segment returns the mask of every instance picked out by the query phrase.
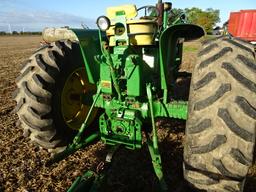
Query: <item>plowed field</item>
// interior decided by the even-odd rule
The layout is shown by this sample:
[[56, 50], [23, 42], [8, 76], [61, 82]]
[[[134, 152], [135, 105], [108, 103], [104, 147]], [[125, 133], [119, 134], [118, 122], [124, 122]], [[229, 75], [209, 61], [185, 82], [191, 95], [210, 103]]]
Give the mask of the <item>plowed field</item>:
[[[95, 170], [98, 164], [104, 160], [107, 151], [104, 145], [100, 142], [76, 153], [60, 163], [49, 168], [45, 168], [44, 164], [50, 155], [47, 151], [29, 142], [29, 140], [23, 137], [23, 132], [16, 123], [17, 116], [11, 112], [15, 108], [15, 103], [12, 99], [12, 93], [15, 89], [15, 79], [18, 75], [23, 62], [39, 47], [41, 38], [36, 36], [30, 36], [26, 37], [0, 37], [0, 191], [20, 191], [24, 192], [41, 191], [66, 191], [78, 175], [82, 174], [84, 170], [90, 169]], [[120, 192], [143, 191], [156, 191], [157, 185], [157, 180], [154, 175], [148, 151], [145, 145], [141, 151], [130, 151], [122, 148], [117, 154], [113, 161], [113, 166], [107, 180], [106, 186], [104, 186], [102, 191]], [[173, 121], [162, 121], [161, 127], [167, 127], [167, 129], [159, 129], [160, 145], [160, 149], [162, 154], [164, 171], [170, 191], [177, 192], [186, 192], [191, 191], [187, 186], [183, 179], [182, 168], [182, 157], [183, 151], [182, 142], [184, 137], [185, 121], [171, 120]], [[183, 61], [182, 69], [190, 72], [196, 59], [196, 53], [200, 42], [186, 44], [185, 53], [185, 58]], [[252, 192], [256, 191], [256, 166], [254, 166], [249, 175], [245, 186], [245, 192]]]

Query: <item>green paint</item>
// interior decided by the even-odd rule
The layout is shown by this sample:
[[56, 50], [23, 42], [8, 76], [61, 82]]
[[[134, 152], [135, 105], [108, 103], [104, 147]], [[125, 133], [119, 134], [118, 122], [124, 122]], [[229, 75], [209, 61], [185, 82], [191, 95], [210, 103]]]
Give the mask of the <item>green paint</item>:
[[[181, 119], [186, 120], [188, 115], [188, 106], [186, 101], [174, 101], [170, 99], [173, 93], [170, 92], [170, 88], [174, 85], [182, 59], [183, 40], [191, 40], [199, 38], [203, 35], [203, 30], [198, 26], [187, 24], [181, 19], [175, 22], [180, 24], [168, 23], [168, 12], [165, 11], [163, 17], [163, 26], [160, 26], [155, 36], [155, 40], [151, 46], [136, 46], [130, 45], [130, 33], [127, 28], [127, 21], [124, 10], [116, 13], [116, 18], [110, 22], [117, 27], [123, 27], [124, 31], [120, 34], [116, 33], [114, 37], [116, 47], [108, 47], [108, 40], [105, 32], [100, 32], [96, 30], [73, 30], [79, 39], [81, 50], [85, 65], [87, 75], [90, 82], [98, 86], [97, 92], [92, 99], [87, 99], [82, 97], [83, 101], [93, 100], [93, 103], [87, 116], [73, 142], [58, 159], [65, 157], [83, 146], [87, 146], [88, 140], [81, 139], [85, 130], [88, 129], [87, 121], [90, 116], [91, 111], [94, 107], [101, 108], [103, 112], [99, 118], [99, 133], [87, 139], [94, 140], [99, 136], [104, 143], [114, 146], [121, 145], [129, 149], [140, 149], [142, 146], [143, 135], [142, 128], [145, 122], [151, 122], [152, 128], [145, 128], [145, 133], [148, 147], [152, 160], [154, 170], [158, 179], [159, 179], [162, 190], [166, 190], [166, 186], [163, 175], [161, 160], [161, 156], [159, 152], [157, 130], [155, 123], [155, 117], [164, 117]], [[94, 178], [96, 183], [99, 182], [94, 177], [92, 173], [87, 173], [90, 175], [85, 175], [87, 179]], [[82, 178], [74, 183], [79, 183]]]
[[74, 33], [75, 33], [79, 40], [81, 52], [84, 62], [86, 71], [88, 78], [89, 82], [93, 84], [96, 84], [100, 76], [99, 65], [96, 61], [95, 58], [96, 56], [101, 54], [101, 50], [99, 38], [98, 34], [98, 30], [92, 30], [76, 29], [72, 29]]
[[64, 151], [54, 155], [51, 159], [46, 162], [46, 165], [47, 167], [51, 165], [60, 161], [61, 161], [74, 153], [78, 150], [87, 146], [91, 143], [99, 138], [99, 133], [97, 132], [93, 134], [84, 138], [84, 139], [79, 141], [79, 143], [73, 143], [68, 146]]

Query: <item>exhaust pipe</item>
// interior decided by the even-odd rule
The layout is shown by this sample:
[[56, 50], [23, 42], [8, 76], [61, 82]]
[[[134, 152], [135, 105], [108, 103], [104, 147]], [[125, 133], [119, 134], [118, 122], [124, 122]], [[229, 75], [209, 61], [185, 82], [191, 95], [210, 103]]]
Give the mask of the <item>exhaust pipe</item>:
[[162, 2], [162, 0], [158, 0], [158, 3], [156, 7], [157, 7], [158, 13], [158, 17], [157, 22], [159, 27], [161, 27], [163, 24], [163, 19], [164, 5]]

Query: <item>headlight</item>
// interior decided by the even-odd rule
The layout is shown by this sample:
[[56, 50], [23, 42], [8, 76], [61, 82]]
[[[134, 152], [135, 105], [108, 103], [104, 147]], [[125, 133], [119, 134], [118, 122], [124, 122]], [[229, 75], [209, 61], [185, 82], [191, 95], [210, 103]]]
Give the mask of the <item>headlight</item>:
[[105, 16], [100, 16], [97, 20], [97, 25], [101, 31], [105, 31], [109, 29], [110, 25], [110, 20]]

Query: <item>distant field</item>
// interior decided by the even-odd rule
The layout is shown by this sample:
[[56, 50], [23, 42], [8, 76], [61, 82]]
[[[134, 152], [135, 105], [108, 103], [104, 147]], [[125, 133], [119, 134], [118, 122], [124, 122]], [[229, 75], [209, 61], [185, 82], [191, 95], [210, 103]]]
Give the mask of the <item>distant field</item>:
[[[20, 191], [24, 192], [41, 191], [66, 191], [78, 175], [82, 174], [83, 171], [89, 169], [95, 170], [98, 163], [104, 160], [106, 153], [106, 149], [102, 143], [98, 143], [82, 151], [76, 153], [60, 163], [49, 168], [44, 167], [44, 163], [51, 156], [48, 152], [28, 142], [28, 140], [22, 136], [23, 132], [15, 123], [17, 119], [17, 115], [10, 113], [14, 109], [15, 103], [12, 99], [12, 94], [16, 87], [15, 83], [15, 79], [18, 75], [23, 62], [40, 46], [41, 36], [22, 36], [8, 37], [0, 36], [0, 192], [5, 191]], [[121, 149], [114, 160], [113, 167], [108, 178], [107, 184], [102, 191], [111, 192], [121, 192], [144, 191], [151, 192], [156, 191], [157, 185], [157, 180], [154, 175], [147, 148], [144, 146], [141, 151], [129, 151], [125, 149]], [[165, 176], [171, 192], [191, 192], [183, 179], [182, 167], [183, 151], [182, 143], [184, 138], [185, 121], [174, 121], [163, 122], [161, 127], [165, 126], [168, 129], [159, 129], [160, 146], [160, 150], [163, 155], [163, 164]], [[184, 47], [184, 54], [183, 63], [181, 67], [182, 71], [192, 72], [193, 67], [196, 61], [196, 55], [200, 45], [200, 41], [186, 43]], [[254, 192], [256, 188], [256, 166], [254, 166], [247, 182], [245, 192]]]

